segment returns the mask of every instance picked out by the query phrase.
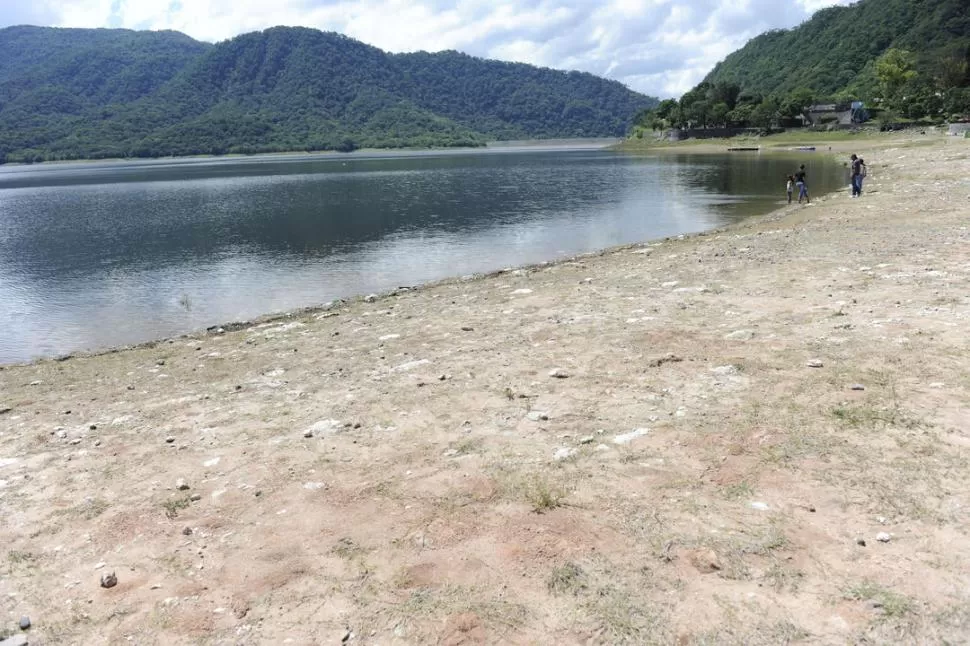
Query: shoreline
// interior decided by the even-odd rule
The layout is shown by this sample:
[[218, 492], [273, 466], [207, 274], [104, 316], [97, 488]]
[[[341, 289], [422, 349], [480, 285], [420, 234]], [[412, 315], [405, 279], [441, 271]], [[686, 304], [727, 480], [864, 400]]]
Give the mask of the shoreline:
[[[53, 643], [324, 643], [343, 640], [370, 644], [587, 643], [957, 643], [970, 633], [970, 426], [970, 183], [970, 141], [891, 139], [865, 149], [871, 172], [861, 201], [837, 191], [805, 208], [787, 207], [715, 230], [613, 248], [520, 269], [441, 281], [327, 309], [294, 311], [219, 334], [188, 335], [93, 355], [7, 366], [0, 370], [0, 540], [8, 547], [0, 591], [7, 614], [0, 631], [11, 632], [19, 615], [32, 617], [31, 638]], [[118, 585], [101, 588], [100, 577], [113, 571]]]
[[[180, 340], [206, 338], [218, 330], [235, 331], [303, 316], [310, 316], [339, 309], [353, 303], [363, 301], [368, 295], [354, 294], [328, 302], [282, 311], [264, 313], [247, 320], [222, 322], [170, 336], [163, 336], [136, 343], [88, 350], [80, 349], [61, 354], [39, 357], [26, 361], [5, 363], [0, 360], [0, 369], [33, 365], [46, 362], [63, 362], [74, 358], [95, 357], [143, 348], [150, 348]], [[577, 261], [585, 258], [605, 256], [647, 246], [653, 243], [694, 238], [724, 232], [754, 223], [761, 219], [784, 215], [796, 205], [784, 205], [770, 211], [746, 217], [743, 221], [691, 233], [643, 240], [528, 264], [461, 276], [450, 276], [403, 288], [391, 289], [374, 294], [380, 300], [409, 292], [415, 292], [450, 284], [489, 279], [513, 271], [536, 271], [549, 266]], [[694, 144], [680, 151], [676, 146], [655, 149], [657, 154], [723, 154], [725, 150], [718, 144]], [[830, 196], [846, 190], [847, 186], [813, 198], [818, 203]], [[611, 150], [620, 154], [644, 154], [644, 151], [627, 151], [613, 146]], [[797, 154], [797, 151], [776, 150], [768, 152], [774, 155]], [[176, 160], [205, 161], [218, 158], [171, 158]], [[839, 159], [840, 151], [830, 150], [825, 154], [834, 159]], [[266, 157], [295, 155], [299, 153], [278, 153]], [[355, 153], [334, 153], [338, 158]], [[466, 152], [482, 152], [483, 149], [465, 149]], [[413, 152], [437, 152], [430, 150]], [[318, 153], [306, 153], [311, 157]], [[100, 160], [95, 161], [78, 163], [96, 163]]]

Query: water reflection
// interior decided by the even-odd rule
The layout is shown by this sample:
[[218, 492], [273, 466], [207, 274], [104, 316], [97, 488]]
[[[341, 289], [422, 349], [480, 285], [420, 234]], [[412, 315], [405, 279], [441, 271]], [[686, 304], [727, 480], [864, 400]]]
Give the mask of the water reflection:
[[[269, 312], [322, 303], [333, 298], [536, 261], [622, 243], [700, 230], [771, 208], [783, 197], [784, 177], [796, 166], [793, 159], [752, 156], [673, 156], [646, 158], [584, 150], [403, 156], [205, 161], [185, 163], [83, 164], [0, 171], [0, 362], [136, 342]], [[840, 168], [816, 160], [808, 165], [814, 193], [828, 191], [843, 180]]]

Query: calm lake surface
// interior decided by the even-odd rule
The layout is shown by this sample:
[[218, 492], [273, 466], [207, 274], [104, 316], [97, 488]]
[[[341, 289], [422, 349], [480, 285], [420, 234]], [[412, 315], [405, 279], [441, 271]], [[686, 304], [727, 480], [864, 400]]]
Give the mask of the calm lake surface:
[[0, 364], [128, 344], [174, 335], [218, 324], [440, 278], [542, 261], [619, 244], [702, 230], [776, 208], [784, 197], [784, 176], [805, 162], [813, 193], [819, 195], [846, 183], [845, 170], [815, 153], [789, 158], [755, 154], [634, 156], [592, 149], [529, 149], [499, 151], [315, 156], [79, 164], [27, 167], [0, 167]]

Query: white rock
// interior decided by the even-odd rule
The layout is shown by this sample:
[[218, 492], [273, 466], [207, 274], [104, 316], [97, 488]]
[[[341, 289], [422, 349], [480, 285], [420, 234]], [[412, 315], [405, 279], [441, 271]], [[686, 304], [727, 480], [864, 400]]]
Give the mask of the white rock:
[[341, 421], [333, 419], [329, 419], [319, 421], [314, 424], [305, 431], [305, 437], [307, 432], [313, 435], [322, 435], [335, 434], [341, 432], [344, 427]]
[[307, 490], [314, 491], [325, 489], [327, 485], [323, 482], [308, 482], [303, 484], [303, 488]]
[[212, 467], [217, 465], [221, 462], [221, 457], [214, 457], [214, 458], [207, 460], [203, 462], [203, 466], [208, 467]]
[[512, 294], [515, 295], [527, 295], [533, 293], [533, 289], [524, 288], [522, 289], [518, 289], [513, 291]]
[[639, 438], [648, 435], [649, 429], [645, 428], [638, 428], [628, 433], [616, 436], [613, 440], [613, 443], [619, 445], [625, 445], [630, 443]]
[[887, 543], [891, 541], [891, 535], [886, 532], [881, 532], [877, 534], [876, 540], [880, 542]]
[[808, 361], [806, 365], [811, 368], [820, 368], [824, 367], [824, 363], [821, 360], [815, 359]]
[[754, 502], [750, 502], [749, 505], [752, 509], [755, 509], [761, 511], [769, 511], [769, 504], [762, 502]]
[[557, 449], [553, 456], [554, 460], [558, 461], [562, 461], [571, 458], [579, 452], [576, 448], [566, 447], [562, 447]]
[[711, 369], [711, 372], [717, 375], [723, 376], [736, 375], [739, 371], [737, 367], [733, 365], [727, 365], [723, 366], [719, 366]]
[[569, 374], [565, 371], [561, 369], [557, 368], [549, 372], [549, 377], [560, 379], [564, 379], [569, 377]]
[[401, 334], [390, 334], [379, 337], [379, 341], [383, 342], [387, 341], [401, 338]]
[[755, 332], [751, 330], [747, 329], [741, 329], [729, 333], [724, 336], [724, 339], [729, 340], [750, 340], [754, 338]]
[[376, 301], [379, 297], [375, 294], [368, 294], [364, 299], [364, 301], [368, 303], [372, 303]]
[[533, 411], [527, 414], [528, 419], [535, 422], [542, 421], [547, 421], [549, 418], [547, 413], [538, 411]]

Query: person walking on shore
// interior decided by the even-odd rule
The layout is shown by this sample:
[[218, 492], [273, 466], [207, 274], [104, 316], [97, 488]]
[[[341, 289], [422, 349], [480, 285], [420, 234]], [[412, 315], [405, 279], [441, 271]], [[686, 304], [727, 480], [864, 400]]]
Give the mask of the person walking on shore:
[[786, 185], [787, 198], [788, 204], [791, 204], [792, 200], [795, 181], [793, 175], [788, 175], [786, 179], [787, 180]]
[[798, 203], [801, 204], [804, 197], [806, 203], [810, 204], [810, 200], [807, 186], [805, 166], [804, 165], [800, 165], [799, 170], [794, 174], [795, 184], [798, 189]]
[[866, 166], [864, 160], [855, 154], [851, 154], [851, 176], [852, 198], [861, 197], [863, 180], [866, 174]]

